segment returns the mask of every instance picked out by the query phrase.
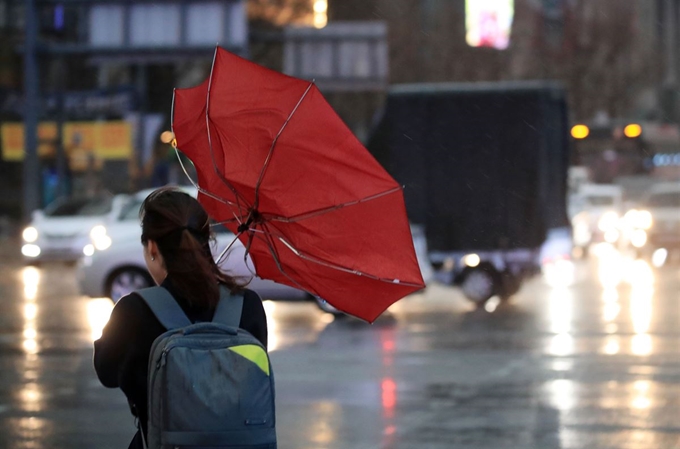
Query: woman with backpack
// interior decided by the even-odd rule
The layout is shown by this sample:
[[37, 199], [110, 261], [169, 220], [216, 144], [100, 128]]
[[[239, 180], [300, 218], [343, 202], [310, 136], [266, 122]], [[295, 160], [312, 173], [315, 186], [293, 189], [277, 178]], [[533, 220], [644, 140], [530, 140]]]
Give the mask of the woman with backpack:
[[[266, 354], [267, 336], [267, 323], [262, 301], [256, 293], [243, 287], [236, 279], [222, 272], [215, 262], [210, 249], [211, 233], [209, 216], [196, 199], [181, 190], [173, 188], [161, 188], [149, 195], [140, 207], [141, 239], [146, 265], [154, 281], [168, 292], [180, 308], [176, 312], [190, 320], [186, 324], [205, 332], [204, 324], [218, 318], [215, 312], [225, 295], [238, 298], [241, 311], [240, 319], [235, 318], [239, 329], [238, 338], [255, 338], [249, 347], [262, 345], [260, 351]], [[120, 388], [126, 396], [132, 411], [141, 427], [130, 444], [130, 448], [147, 447], [148, 402], [152, 393], [148, 391], [149, 361], [152, 344], [171, 327], [162, 324], [148, 301], [148, 294], [142, 290], [122, 297], [115, 306], [100, 339], [94, 342], [94, 367], [101, 382], [105, 387]], [[207, 379], [208, 388], [225, 389], [225, 381], [220, 378]], [[272, 410], [273, 415], [273, 380], [271, 380]], [[163, 364], [166, 354], [171, 355], [168, 349], [163, 351]], [[214, 369], [204, 375], [215, 376]], [[185, 410], [188, 415], [200, 411]], [[224, 351], [229, 355], [239, 351]], [[220, 331], [219, 326], [213, 326], [214, 330]]]

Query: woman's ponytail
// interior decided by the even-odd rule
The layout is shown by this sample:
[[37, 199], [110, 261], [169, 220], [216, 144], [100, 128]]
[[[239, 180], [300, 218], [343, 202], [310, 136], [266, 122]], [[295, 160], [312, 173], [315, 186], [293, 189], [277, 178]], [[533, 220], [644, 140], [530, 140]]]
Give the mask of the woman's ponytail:
[[140, 210], [140, 216], [142, 227], [142, 241], [145, 245], [148, 240], [155, 241], [163, 258], [168, 277], [174, 289], [193, 306], [203, 308], [214, 308], [219, 300], [219, 283], [224, 284], [232, 290], [241, 288], [235, 279], [222, 272], [214, 261], [210, 246], [212, 239], [209, 217], [198, 201], [182, 191], [174, 188], [163, 188], [154, 192], [145, 199]]

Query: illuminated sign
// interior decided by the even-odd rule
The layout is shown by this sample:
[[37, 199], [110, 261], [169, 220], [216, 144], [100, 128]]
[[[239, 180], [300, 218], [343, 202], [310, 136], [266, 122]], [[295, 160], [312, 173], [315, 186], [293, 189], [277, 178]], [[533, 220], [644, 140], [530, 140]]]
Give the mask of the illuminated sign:
[[680, 153], [671, 153], [667, 154], [657, 154], [652, 158], [652, 162], [655, 167], [676, 166], [680, 166]]
[[[63, 133], [63, 145], [68, 155], [78, 150], [93, 151], [100, 159], [123, 160], [130, 158], [133, 153], [132, 144], [132, 130], [130, 124], [125, 121], [107, 121], [105, 122], [68, 122], [64, 124]], [[7, 161], [22, 161], [24, 156], [24, 128], [23, 123], [5, 123], [0, 126], [0, 140], [2, 144], [2, 158]], [[55, 149], [50, 141], [54, 141], [57, 136], [57, 125], [53, 122], [43, 122], [38, 127], [38, 138], [41, 143], [38, 148], [38, 154], [43, 157], [54, 154]]]
[[489, 47], [501, 50], [505, 49], [509, 46], [511, 30], [514, 13], [514, 0], [466, 0], [466, 40], [468, 44], [473, 47]]

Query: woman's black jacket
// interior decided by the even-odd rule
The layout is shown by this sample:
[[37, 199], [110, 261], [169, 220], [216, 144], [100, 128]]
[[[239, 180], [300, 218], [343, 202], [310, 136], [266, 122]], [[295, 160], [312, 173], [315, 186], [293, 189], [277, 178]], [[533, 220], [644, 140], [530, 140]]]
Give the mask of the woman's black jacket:
[[[149, 353], [154, 340], [166, 330], [157, 319], [141, 297], [134, 292], [120, 299], [114, 308], [101, 337], [94, 344], [94, 366], [99, 379], [104, 386], [111, 388], [121, 388], [131, 406], [131, 411], [137, 416], [146, 434], [147, 414], [147, 381]], [[267, 325], [265, 313], [261, 299], [254, 291], [245, 289], [242, 315], [239, 327], [250, 333], [267, 348]], [[192, 322], [211, 321], [214, 313], [214, 309], [208, 310], [192, 307], [186, 299], [179, 296], [168, 278], [160, 285], [169, 291], [180, 305], [187, 316]], [[129, 447], [141, 447], [138, 434]]]

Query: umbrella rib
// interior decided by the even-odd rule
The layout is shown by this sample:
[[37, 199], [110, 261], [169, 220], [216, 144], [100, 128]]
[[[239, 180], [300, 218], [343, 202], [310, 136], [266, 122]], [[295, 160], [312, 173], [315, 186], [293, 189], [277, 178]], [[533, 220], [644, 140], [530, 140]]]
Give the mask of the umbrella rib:
[[[279, 258], [278, 252], [276, 248], [272, 239], [271, 240], [272, 235], [270, 232], [266, 223], [262, 223], [262, 227], [264, 228], [264, 231], [259, 231], [265, 238], [260, 237], [260, 240], [264, 241], [268, 247], [271, 254], [279, 271], [295, 285], [301, 290], [311, 293], [304, 287], [286, 272], [283, 267]], [[251, 242], [254, 235], [250, 236]], [[250, 245], [249, 243], [248, 248], [249, 250]]]
[[[205, 195], [210, 197], [226, 205], [231, 206], [235, 206], [240, 209], [239, 205], [233, 202], [220, 197], [200, 187], [197, 182], [192, 179], [188, 173], [182, 161], [177, 147], [175, 147], [175, 151], [177, 155], [180, 165], [187, 178], [191, 183], [197, 190]], [[240, 223], [241, 222], [236, 213], [232, 209], [232, 213], [237, 221]]]
[[346, 207], [370, 201], [402, 190], [401, 185], [394, 188], [374, 195], [363, 198], [359, 200], [355, 200], [325, 208], [307, 212], [290, 217], [279, 216], [264, 214], [262, 214], [267, 220], [280, 222], [291, 223], [297, 222], [331, 212]]
[[[317, 292], [311, 292], [305, 288], [287, 273], [283, 268], [278, 257], [278, 253], [272, 240], [271, 241], [272, 234], [268, 231], [268, 227], [266, 223], [263, 223], [263, 227], [267, 231], [256, 231], [262, 233], [265, 237], [263, 239], [269, 248], [269, 250], [273, 257], [279, 271], [295, 285], [301, 290], [306, 292], [309, 294], [314, 295], [320, 298]], [[335, 306], [339, 310], [345, 313], [349, 313]], [[361, 319], [365, 321], [363, 318], [357, 317]]]
[[[213, 194], [199, 186], [198, 182], [191, 178], [180, 156], [176, 140], [174, 140], [172, 145], [180, 165], [185, 175], [192, 185], [201, 193], [227, 205], [237, 221], [240, 225], [242, 221], [232, 208], [232, 206], [236, 206], [240, 213], [241, 209], [239, 204], [230, 201]], [[171, 109], [171, 127], [174, 135], [174, 126], [172, 125], [174, 122], [175, 91], [175, 90], [173, 90], [173, 97]]]
[[276, 238], [298, 257], [307, 261], [346, 273], [364, 277], [382, 282], [407, 286], [418, 287], [423, 287], [421, 284], [406, 282], [396, 279], [383, 278], [357, 270], [345, 267], [304, 253], [295, 248], [291, 243], [286, 240], [280, 231], [278, 233], [282, 235], [277, 235], [271, 232], [267, 226], [263, 223], [263, 228], [267, 229], [265, 234]]
[[215, 265], [219, 265], [224, 257], [238, 239], [238, 236], [235, 236], [235, 237], [229, 245], [223, 250], [215, 261]]
[[249, 209], [252, 208], [248, 202], [234, 187], [226, 178], [223, 173], [221, 173], [216, 163], [210, 128], [210, 119], [209, 115], [210, 97], [214, 72], [216, 58], [218, 53], [218, 47], [216, 47], [211, 68], [208, 84], [206, 99], [206, 110], [205, 114], [206, 122], [206, 128], [211, 158], [213, 164], [213, 168], [216, 174], [226, 187], [230, 189], [235, 196], [238, 209], [241, 210], [241, 201], [246, 204]]
[[290, 245], [287, 241], [280, 239], [282, 243], [288, 247], [295, 254], [302, 259], [320, 265], [339, 271], [358, 276], [365, 277], [381, 282], [414, 287], [422, 287], [422, 285], [417, 283], [405, 282], [398, 279], [394, 279], [384, 278], [360, 271], [352, 269], [311, 256], [301, 252]]
[[311, 82], [288, 117], [275, 137], [270, 148], [267, 156], [265, 160], [255, 188], [255, 199], [253, 208], [257, 209], [259, 202], [259, 194], [260, 186], [263, 180], [265, 173], [267, 170], [275, 147], [279, 138], [306, 96], [314, 84], [314, 82]]
[[210, 226], [212, 227], [216, 227], [220, 225], [226, 225], [228, 224], [239, 223], [240, 225], [241, 221], [237, 218], [233, 218], [235, 219], [230, 219], [212, 223]]

